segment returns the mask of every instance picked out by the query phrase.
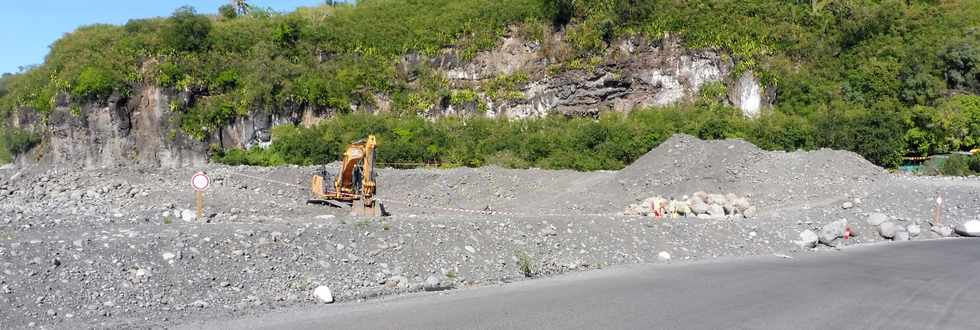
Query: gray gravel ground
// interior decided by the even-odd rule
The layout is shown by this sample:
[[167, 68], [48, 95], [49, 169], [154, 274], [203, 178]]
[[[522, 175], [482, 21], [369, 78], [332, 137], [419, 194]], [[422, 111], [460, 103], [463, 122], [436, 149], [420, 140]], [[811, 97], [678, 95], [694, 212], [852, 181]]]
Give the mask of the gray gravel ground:
[[[439, 289], [469, 287], [523, 279], [522, 266], [529, 266], [534, 276], [600, 268], [615, 264], [673, 262], [726, 256], [810, 253], [795, 243], [802, 231], [845, 218], [857, 236], [847, 241], [847, 245], [881, 240], [877, 228], [865, 223], [869, 213], [882, 212], [899, 226], [920, 222], [925, 228], [915, 240], [939, 237], [928, 228], [937, 194], [944, 194], [943, 223], [957, 224], [980, 216], [980, 178], [909, 177], [889, 174], [849, 152], [823, 150], [810, 152], [764, 152], [745, 142], [734, 140], [707, 142], [679, 134], [624, 170], [586, 173], [572, 171], [512, 170], [492, 167], [448, 169], [380, 170], [380, 194], [392, 216], [381, 219], [354, 219], [338, 209], [306, 204], [306, 184], [315, 167], [258, 168], [211, 165], [201, 168], [170, 169], [124, 168], [89, 170], [65, 167], [42, 167], [0, 170], [0, 328], [154, 328], [214, 317], [244, 316], [283, 307], [316, 304], [310, 292], [319, 285], [328, 285], [339, 302], [422, 290], [428, 276], [439, 278]], [[760, 213], [749, 219], [703, 219], [688, 217], [661, 220], [620, 215], [626, 206], [656, 195], [679, 197], [699, 191], [747, 195]], [[194, 195], [188, 180], [196, 170], [206, 170], [215, 182], [206, 195], [207, 221], [183, 220], [181, 211], [193, 209]], [[669, 261], [657, 256], [669, 252]]]

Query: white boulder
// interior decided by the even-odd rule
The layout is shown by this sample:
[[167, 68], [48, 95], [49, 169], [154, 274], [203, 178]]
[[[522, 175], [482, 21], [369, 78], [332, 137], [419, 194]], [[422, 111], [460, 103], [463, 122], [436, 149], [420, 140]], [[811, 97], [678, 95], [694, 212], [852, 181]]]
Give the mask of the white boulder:
[[887, 221], [879, 224], [879, 234], [883, 237], [889, 239], [893, 239], [898, 231], [898, 227], [893, 222]]
[[313, 292], [313, 296], [319, 301], [323, 303], [333, 303], [334, 301], [331, 290], [326, 286], [321, 285], [315, 288]]
[[966, 222], [955, 227], [954, 230], [956, 233], [962, 236], [973, 237], [980, 237], [980, 220], [971, 220]]

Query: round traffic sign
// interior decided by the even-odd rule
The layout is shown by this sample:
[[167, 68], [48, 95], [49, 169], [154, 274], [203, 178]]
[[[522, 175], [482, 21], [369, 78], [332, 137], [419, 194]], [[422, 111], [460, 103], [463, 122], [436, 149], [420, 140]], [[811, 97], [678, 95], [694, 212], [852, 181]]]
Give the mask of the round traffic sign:
[[192, 185], [195, 190], [202, 191], [206, 190], [209, 187], [210, 181], [209, 177], [203, 172], [198, 172], [193, 175], [192, 180]]

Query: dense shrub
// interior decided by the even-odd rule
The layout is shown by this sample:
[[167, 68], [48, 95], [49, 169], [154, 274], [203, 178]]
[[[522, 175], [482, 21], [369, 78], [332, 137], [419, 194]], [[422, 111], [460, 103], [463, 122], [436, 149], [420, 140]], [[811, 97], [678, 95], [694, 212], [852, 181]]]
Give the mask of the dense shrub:
[[968, 176], [973, 175], [980, 175], [980, 155], [969, 156], [956, 154], [945, 157], [938, 157], [928, 160], [923, 166], [922, 173], [926, 175]]
[[285, 164], [285, 161], [278, 155], [266, 149], [256, 147], [245, 151], [238, 149], [224, 150], [220, 150], [216, 153], [212, 155], [212, 160], [221, 163], [229, 165], [245, 165], [268, 166], [275, 166]]
[[72, 95], [82, 100], [99, 100], [107, 98], [111, 93], [117, 89], [116, 83], [111, 76], [111, 74], [105, 70], [93, 67], [85, 67], [81, 72], [75, 84], [72, 89]]
[[0, 127], [0, 146], [3, 150], [0, 154], [0, 163], [10, 161], [12, 156], [22, 154], [30, 150], [40, 142], [40, 138], [37, 134], [24, 130], [12, 128], [4, 128]]
[[169, 26], [164, 30], [163, 37], [166, 46], [173, 50], [189, 52], [194, 52], [206, 50], [210, 45], [209, 34], [212, 28], [210, 19], [206, 16], [196, 14], [194, 7], [179, 7], [168, 20]]
[[226, 4], [221, 6], [218, 9], [219, 14], [225, 19], [234, 19], [238, 17], [238, 12], [234, 5], [228, 4]]

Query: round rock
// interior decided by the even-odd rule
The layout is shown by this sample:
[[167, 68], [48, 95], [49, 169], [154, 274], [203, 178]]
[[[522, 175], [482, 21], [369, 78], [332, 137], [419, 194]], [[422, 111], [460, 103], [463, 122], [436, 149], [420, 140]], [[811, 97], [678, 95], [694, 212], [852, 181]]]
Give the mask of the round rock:
[[917, 237], [921, 232], [921, 226], [917, 224], [911, 224], [906, 227], [906, 229], [911, 237]]
[[723, 207], [723, 206], [717, 204], [713, 204], [708, 208], [708, 213], [711, 217], [716, 218], [720, 218], [725, 217], [725, 211]]
[[906, 231], [902, 230], [900, 230], [895, 233], [895, 235], [893, 239], [895, 241], [906, 241], [910, 240], [910, 233]]
[[882, 237], [886, 238], [891, 239], [895, 238], [896, 232], [898, 231], [898, 227], [893, 223], [889, 221], [885, 221], [879, 225], [879, 233]]
[[707, 214], [709, 211], [709, 206], [700, 199], [694, 198], [690, 203], [690, 208], [692, 213], [696, 215]]
[[442, 284], [441, 280], [438, 276], [434, 275], [428, 276], [423, 284], [423, 289], [427, 291], [438, 291], [446, 289]]
[[816, 247], [816, 246], [819, 241], [819, 237], [816, 233], [809, 229], [807, 229], [800, 233], [800, 238], [799, 245], [803, 248], [812, 248]]
[[828, 245], [832, 246], [837, 239], [843, 237], [845, 232], [847, 228], [847, 219], [841, 219], [830, 223], [822, 227], [818, 235], [819, 237], [819, 242]]
[[888, 218], [885, 214], [879, 213], [873, 213], [868, 216], [867, 223], [873, 226], [880, 226], [880, 225], [888, 220]]

